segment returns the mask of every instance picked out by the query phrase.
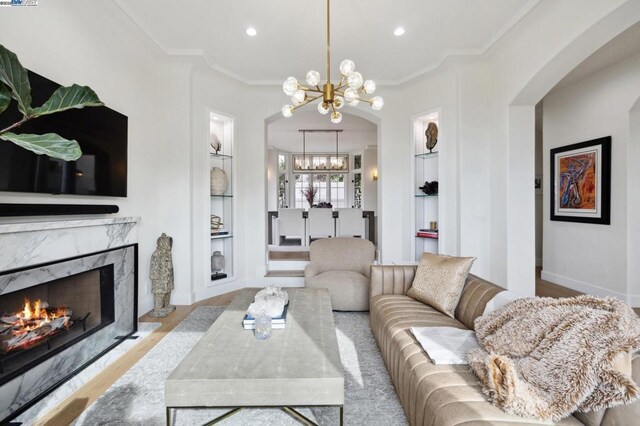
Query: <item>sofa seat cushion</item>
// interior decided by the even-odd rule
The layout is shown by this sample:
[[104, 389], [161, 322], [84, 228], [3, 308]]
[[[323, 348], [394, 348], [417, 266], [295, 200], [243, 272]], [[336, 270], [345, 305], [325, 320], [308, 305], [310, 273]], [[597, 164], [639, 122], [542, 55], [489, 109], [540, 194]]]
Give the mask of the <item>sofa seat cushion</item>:
[[[461, 425], [537, 425], [545, 423], [508, 414], [487, 402], [478, 380], [467, 365], [434, 365], [410, 331], [410, 327], [443, 326], [466, 328], [461, 322], [448, 316], [429, 306], [403, 295], [381, 295], [372, 298], [370, 309], [371, 328], [380, 348], [384, 360], [408, 419], [411, 425], [432, 425], [436, 426]], [[570, 417], [558, 423], [564, 425], [581, 424], [577, 419]]]
[[305, 279], [305, 286], [311, 288], [325, 288], [329, 290], [333, 310], [338, 311], [367, 311], [369, 308], [369, 278], [357, 272], [351, 271], [326, 271]]

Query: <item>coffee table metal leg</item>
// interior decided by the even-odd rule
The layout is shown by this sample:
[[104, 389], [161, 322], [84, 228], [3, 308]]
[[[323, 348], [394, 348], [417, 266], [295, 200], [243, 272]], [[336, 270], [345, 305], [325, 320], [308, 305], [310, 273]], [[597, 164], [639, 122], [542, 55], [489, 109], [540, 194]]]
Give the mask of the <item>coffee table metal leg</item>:
[[171, 413], [171, 409], [170, 407], [166, 407], [166, 426], [170, 426], [171, 422], [171, 417], [170, 419]]
[[204, 426], [208, 426], [216, 424], [220, 422], [229, 417], [230, 417], [238, 412], [244, 408], [242, 407], [238, 407], [234, 408], [228, 412], [220, 416], [205, 424]]
[[281, 407], [282, 410], [302, 423], [309, 426], [317, 426], [317, 423], [314, 422], [304, 415], [291, 407]]
[[344, 424], [344, 407], [342, 404], [340, 407], [340, 426], [343, 426]]

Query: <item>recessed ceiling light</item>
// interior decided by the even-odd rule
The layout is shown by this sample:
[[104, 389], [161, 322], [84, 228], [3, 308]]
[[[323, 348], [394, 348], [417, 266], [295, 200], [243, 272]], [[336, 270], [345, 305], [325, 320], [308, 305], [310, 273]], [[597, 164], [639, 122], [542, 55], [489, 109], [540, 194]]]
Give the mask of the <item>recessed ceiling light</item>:
[[246, 32], [247, 35], [252, 37], [257, 35], [257, 30], [253, 27], [248, 27], [245, 32]]
[[403, 36], [401, 35], [405, 34], [405, 29], [403, 27], [399, 27], [394, 30], [394, 35], [397, 36]]

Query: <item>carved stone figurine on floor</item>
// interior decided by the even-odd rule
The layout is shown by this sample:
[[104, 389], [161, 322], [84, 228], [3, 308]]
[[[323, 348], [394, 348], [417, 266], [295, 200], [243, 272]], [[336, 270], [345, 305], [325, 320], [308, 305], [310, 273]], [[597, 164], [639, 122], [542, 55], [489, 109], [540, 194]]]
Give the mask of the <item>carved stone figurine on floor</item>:
[[150, 277], [152, 284], [152, 291], [154, 295], [154, 308], [149, 315], [153, 317], [165, 317], [171, 312], [175, 310], [175, 306], [170, 305], [170, 300], [171, 292], [174, 288], [174, 279], [172, 257], [171, 251], [172, 247], [172, 238], [163, 233], [157, 240], [157, 248], [152, 255], [151, 260], [150, 273]]

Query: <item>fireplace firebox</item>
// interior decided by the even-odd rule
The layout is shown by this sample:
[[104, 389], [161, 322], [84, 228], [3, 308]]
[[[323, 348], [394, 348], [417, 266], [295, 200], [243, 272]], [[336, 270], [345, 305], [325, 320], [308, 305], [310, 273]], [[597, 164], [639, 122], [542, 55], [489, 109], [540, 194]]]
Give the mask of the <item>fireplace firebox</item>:
[[0, 295], [0, 386], [25, 371], [114, 322], [114, 271], [112, 264], [6, 294]]

